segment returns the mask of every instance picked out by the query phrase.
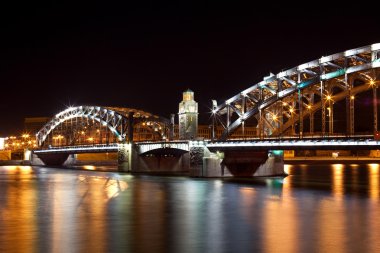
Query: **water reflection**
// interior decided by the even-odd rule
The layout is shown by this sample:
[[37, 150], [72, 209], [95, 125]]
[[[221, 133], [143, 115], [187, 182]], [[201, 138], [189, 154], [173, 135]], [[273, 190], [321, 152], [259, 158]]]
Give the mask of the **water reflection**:
[[114, 172], [100, 172], [88, 170], [72, 170], [12, 166], [0, 167], [0, 252], [200, 252], [376, 252], [380, 250], [379, 174], [380, 170], [378, 164], [336, 164], [329, 166], [292, 165], [286, 167], [289, 176], [282, 178], [264, 178], [245, 180], [230, 180], [128, 175]]
[[[270, 198], [270, 201], [266, 201], [263, 210], [263, 234], [264, 238], [263, 245], [264, 252], [298, 252], [299, 243], [297, 238], [299, 238], [299, 233], [297, 217], [298, 217], [298, 207], [291, 196], [289, 191], [282, 191], [282, 198]], [[282, 183], [286, 189], [288, 183], [286, 179]], [[279, 185], [273, 184], [269, 186], [274, 187]]]
[[284, 179], [284, 188], [288, 189], [296, 187], [312, 188], [316, 189], [327, 190], [331, 189], [331, 193], [338, 198], [342, 198], [345, 194], [354, 194], [359, 196], [366, 195], [372, 199], [377, 201], [380, 196], [379, 188], [380, 172], [379, 164], [335, 164], [325, 165], [286, 165], [285, 168], [289, 176]]
[[331, 165], [332, 179], [332, 190], [335, 196], [340, 197], [342, 197], [344, 193], [344, 165], [342, 164], [333, 164]]
[[[37, 239], [36, 229], [37, 225], [35, 221], [35, 213], [38, 207], [33, 204], [36, 198], [36, 192], [28, 191], [28, 186], [33, 176], [33, 172], [31, 166], [4, 166], [0, 172], [1, 177], [0, 178], [0, 210], [1, 218], [0, 222], [1, 226], [0, 235], [0, 242], [6, 241], [6, 244], [0, 243], [0, 248], [1, 252], [21, 252], [25, 249], [31, 248], [32, 249], [36, 247]], [[24, 240], [19, 240], [19, 234], [24, 232], [22, 231], [30, 231], [24, 235]], [[8, 176], [11, 181], [9, 185], [7, 184]]]
[[379, 201], [379, 164], [368, 164], [369, 170], [369, 183], [370, 185], [369, 190], [369, 194], [372, 200], [376, 202]]
[[354, 192], [358, 192], [359, 190], [359, 165], [357, 164], [350, 164], [349, 167], [350, 167], [349, 170], [351, 171], [351, 175], [352, 187]]

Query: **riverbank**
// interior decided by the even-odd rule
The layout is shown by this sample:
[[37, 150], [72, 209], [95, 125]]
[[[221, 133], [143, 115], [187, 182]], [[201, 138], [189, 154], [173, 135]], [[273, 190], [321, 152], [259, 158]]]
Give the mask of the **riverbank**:
[[28, 160], [0, 160], [0, 166], [4, 166], [21, 165], [31, 165], [31, 162]]

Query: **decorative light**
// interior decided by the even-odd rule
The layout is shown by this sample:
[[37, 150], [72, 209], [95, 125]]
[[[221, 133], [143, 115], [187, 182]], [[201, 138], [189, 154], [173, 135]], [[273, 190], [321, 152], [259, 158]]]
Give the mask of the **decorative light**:
[[354, 95], [351, 95], [350, 98], [352, 100], [356, 99], [355, 98]]

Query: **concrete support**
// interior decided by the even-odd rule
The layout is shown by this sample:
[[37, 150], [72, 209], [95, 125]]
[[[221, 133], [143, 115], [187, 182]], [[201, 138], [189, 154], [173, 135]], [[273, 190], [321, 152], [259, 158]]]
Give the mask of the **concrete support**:
[[44, 164], [42, 160], [35, 154], [32, 152], [30, 161], [31, 165], [38, 166], [43, 166]]
[[38, 157], [39, 158], [38, 160], [36, 156], [33, 156], [36, 154], [32, 154], [31, 158], [31, 164], [34, 165], [40, 165], [38, 164], [41, 160], [43, 164], [49, 166], [62, 166], [65, 162], [69, 156], [69, 154], [67, 153], [49, 153], [47, 154], [39, 154]]
[[[191, 176], [206, 177], [245, 177], [268, 176], [285, 176], [286, 174], [284, 171], [283, 150], [263, 151], [230, 151], [213, 153], [208, 151], [206, 147], [202, 149], [198, 147], [192, 151], [194, 159], [191, 168]], [[199, 158], [203, 156], [201, 166]]]
[[189, 175], [189, 159], [189, 152], [180, 152], [174, 149], [164, 149], [154, 151], [147, 155], [143, 154], [139, 154], [135, 148], [132, 148], [132, 162], [133, 166], [131, 169], [131, 173], [152, 173], [157, 174], [180, 175]]
[[122, 143], [118, 144], [118, 170], [124, 172], [130, 172], [132, 169], [132, 144], [130, 143]]
[[223, 164], [224, 153], [220, 152], [215, 153], [209, 152], [209, 154], [205, 157], [203, 159], [202, 177], [231, 177], [233, 176], [228, 169], [224, 163]]
[[200, 145], [196, 146], [191, 146], [190, 149], [190, 167], [189, 176], [198, 177], [202, 177], [204, 176], [203, 167], [203, 159], [206, 155], [207, 158], [209, 156], [209, 152], [207, 148], [207, 147]]
[[281, 150], [270, 150], [272, 151], [268, 151], [268, 157], [265, 163], [260, 165], [259, 167], [253, 175], [254, 176], [283, 176], [287, 174], [284, 172], [284, 168], [283, 151]]

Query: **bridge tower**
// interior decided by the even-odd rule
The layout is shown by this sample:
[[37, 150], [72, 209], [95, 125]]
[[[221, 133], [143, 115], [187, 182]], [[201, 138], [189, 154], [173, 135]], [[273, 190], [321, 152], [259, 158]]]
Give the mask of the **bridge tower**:
[[179, 110], [178, 114], [179, 118], [179, 139], [186, 140], [193, 139], [197, 137], [198, 127], [198, 103], [194, 99], [194, 92], [189, 89], [183, 92], [183, 100], [179, 104]]

